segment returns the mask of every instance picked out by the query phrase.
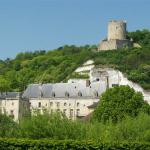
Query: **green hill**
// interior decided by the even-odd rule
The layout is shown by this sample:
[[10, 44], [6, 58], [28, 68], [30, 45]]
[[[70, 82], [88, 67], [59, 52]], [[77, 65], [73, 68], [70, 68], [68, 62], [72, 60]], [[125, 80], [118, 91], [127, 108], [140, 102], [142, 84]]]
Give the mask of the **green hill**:
[[25, 89], [28, 84], [33, 83], [37, 83], [58, 82], [65, 81], [74, 71], [78, 67], [83, 64], [86, 60], [90, 59], [94, 60], [96, 65], [102, 64], [103, 65], [107, 65], [115, 68], [121, 71], [126, 74], [129, 79], [140, 84], [144, 89], [150, 89], [150, 31], [146, 30], [141, 31], [137, 31], [128, 33], [128, 38], [132, 37], [134, 41], [139, 43], [143, 47], [141, 48], [123, 49], [110, 51], [100, 52], [94, 52], [93, 49], [95, 50], [97, 46], [90, 46], [88, 45], [80, 47], [72, 46], [64, 46], [59, 48], [55, 50], [47, 51], [40, 51], [20, 53], [16, 56], [16, 58], [12, 60], [8, 59], [4, 61], [0, 60], [0, 91], [12, 90], [16, 91]]

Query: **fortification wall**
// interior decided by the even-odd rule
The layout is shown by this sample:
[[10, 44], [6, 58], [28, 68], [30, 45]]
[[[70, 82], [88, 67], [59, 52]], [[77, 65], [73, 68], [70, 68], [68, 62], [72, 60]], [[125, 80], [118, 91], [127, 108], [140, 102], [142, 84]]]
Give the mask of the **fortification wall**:
[[111, 40], [107, 41], [102, 41], [99, 46], [98, 49], [98, 51], [105, 50], [111, 50], [127, 47], [132, 47], [132, 42], [131, 42], [128, 40]]
[[133, 46], [131, 41], [127, 40], [116, 40], [116, 45], [117, 49], [122, 48], [128, 47], [132, 47]]
[[117, 49], [116, 40], [111, 40], [109, 41], [102, 41], [99, 46], [98, 48], [99, 52], [101, 50], [110, 50]]

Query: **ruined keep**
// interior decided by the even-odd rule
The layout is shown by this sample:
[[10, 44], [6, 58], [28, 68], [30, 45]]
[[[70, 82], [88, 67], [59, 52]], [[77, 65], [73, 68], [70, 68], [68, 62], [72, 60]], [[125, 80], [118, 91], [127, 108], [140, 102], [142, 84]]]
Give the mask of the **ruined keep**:
[[109, 22], [108, 25], [108, 35], [107, 39], [102, 40], [98, 47], [98, 51], [105, 50], [112, 50], [125, 47], [132, 47], [132, 42], [130, 40], [126, 39], [126, 21], [119, 21], [113, 20]]

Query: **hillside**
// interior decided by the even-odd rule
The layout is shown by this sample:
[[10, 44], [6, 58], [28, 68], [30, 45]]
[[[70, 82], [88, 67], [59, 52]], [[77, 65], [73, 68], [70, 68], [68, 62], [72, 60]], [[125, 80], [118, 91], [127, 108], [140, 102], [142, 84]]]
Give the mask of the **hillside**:
[[4, 61], [0, 60], [0, 91], [4, 91], [8, 90], [19, 91], [25, 89], [28, 84], [33, 83], [37, 83], [58, 82], [65, 81], [65, 79], [69, 77], [76, 68], [83, 64], [86, 60], [90, 59], [94, 60], [96, 65], [102, 64], [103, 65], [108, 65], [118, 69], [127, 75], [128, 78], [133, 81], [139, 83], [142, 87], [146, 89], [150, 89], [150, 31], [146, 30], [140, 31], [139, 30], [135, 32], [128, 33], [128, 38], [132, 37], [134, 41], [140, 44], [143, 48], [138, 48], [126, 49], [103, 52], [99, 52], [95, 53], [92, 49], [96, 49], [96, 46], [88, 46], [88, 45], [80, 47], [72, 46], [64, 46], [52, 51], [40, 51], [20, 53], [16, 56], [16, 58], [12, 60], [8, 59]]

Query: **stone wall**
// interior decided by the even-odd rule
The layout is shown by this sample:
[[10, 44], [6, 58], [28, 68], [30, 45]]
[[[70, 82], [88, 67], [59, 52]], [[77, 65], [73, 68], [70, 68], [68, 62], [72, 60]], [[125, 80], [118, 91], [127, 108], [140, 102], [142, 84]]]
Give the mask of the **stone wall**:
[[132, 43], [128, 40], [111, 40], [107, 41], [102, 41], [98, 47], [98, 51], [105, 50], [111, 50], [127, 47], [132, 47]]

